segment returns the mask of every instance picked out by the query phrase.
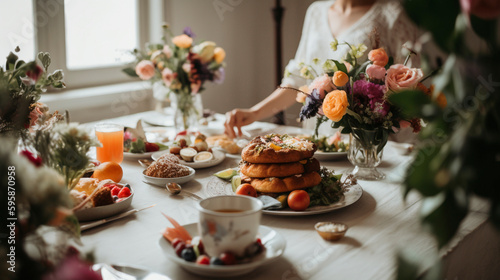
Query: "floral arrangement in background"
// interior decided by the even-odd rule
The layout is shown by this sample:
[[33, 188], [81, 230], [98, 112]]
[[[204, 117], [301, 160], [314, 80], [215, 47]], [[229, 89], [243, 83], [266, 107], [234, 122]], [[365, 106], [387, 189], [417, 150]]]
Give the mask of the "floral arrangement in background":
[[[224, 61], [226, 54], [224, 50], [211, 41], [204, 41], [196, 44], [194, 40], [195, 36], [189, 27], [185, 28], [183, 34], [174, 36], [169, 28], [166, 24], [163, 26], [164, 30], [163, 44], [148, 44], [146, 51], [142, 51], [135, 49], [133, 52], [136, 58], [136, 63], [134, 67], [129, 67], [122, 70], [131, 77], [138, 77], [143, 80], [151, 81], [153, 83], [160, 81], [168, 90], [168, 98], [172, 98], [171, 93], [175, 93], [176, 105], [181, 112], [184, 118], [184, 125], [189, 126], [186, 122], [189, 115], [201, 115], [193, 104], [192, 96], [202, 92], [206, 82], [222, 83], [225, 77], [224, 66]], [[155, 97], [162, 99], [166, 97]]]
[[[357, 46], [347, 43], [342, 43], [350, 46], [350, 50], [341, 61], [329, 59], [323, 63], [324, 73], [320, 75], [316, 74], [311, 66], [302, 63], [301, 76], [307, 79], [314, 79], [311, 83], [300, 88], [296, 101], [303, 103], [300, 115], [300, 120], [318, 116], [315, 134], [317, 138], [319, 124], [329, 119], [333, 121], [332, 128], [342, 128], [341, 133], [350, 133], [364, 144], [374, 140], [383, 148], [390, 133], [395, 133], [399, 128], [411, 127], [416, 134], [421, 128], [421, 118], [409, 118], [401, 108], [390, 102], [388, 97], [396, 92], [408, 89], [413, 89], [430, 91], [421, 83], [424, 79], [422, 70], [417, 68], [410, 68], [405, 65], [408, 59], [402, 64], [391, 64], [389, 57], [383, 48], [374, 49], [369, 52], [367, 61], [359, 63], [358, 58], [362, 57], [367, 48], [363, 43]], [[375, 131], [375, 139], [369, 139], [363, 131]], [[336, 51], [339, 43], [336, 39], [331, 45], [332, 50]], [[316, 59], [313, 63], [320, 63]]]
[[[36, 124], [38, 118], [44, 115], [46, 109], [44, 105], [38, 102], [41, 93], [46, 91], [48, 87], [61, 88], [65, 87], [62, 70], [57, 70], [50, 74], [48, 72], [48, 68], [51, 62], [50, 54], [41, 52], [37, 55], [38, 61], [25, 62], [12, 52], [7, 57], [5, 68], [0, 67], [0, 135], [6, 135], [21, 136], [25, 135], [29, 128]], [[19, 52], [19, 48], [16, 48], [15, 52]]]

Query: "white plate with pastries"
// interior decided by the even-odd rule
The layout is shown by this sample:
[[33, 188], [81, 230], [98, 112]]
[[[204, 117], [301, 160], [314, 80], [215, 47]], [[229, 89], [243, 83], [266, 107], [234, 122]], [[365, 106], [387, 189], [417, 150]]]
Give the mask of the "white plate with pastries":
[[[206, 168], [218, 165], [219, 164], [225, 159], [226, 155], [223, 151], [217, 149], [213, 149], [212, 151], [213, 157], [212, 159], [206, 161], [194, 162], [189, 162], [182, 160], [180, 160], [180, 164], [196, 169]], [[171, 153], [167, 150], [163, 151], [157, 152], [151, 156], [153, 160], [156, 160], [162, 156], [166, 154], [170, 154]]]
[[[96, 220], [105, 218], [110, 217], [123, 212], [129, 208], [130, 208], [134, 194], [134, 192], [130, 185], [125, 186], [124, 184], [115, 183], [109, 182], [110, 183], [115, 184], [124, 188], [129, 188], [131, 194], [127, 197], [116, 201], [110, 204], [99, 206], [93, 207], [91, 199], [88, 203], [83, 209], [74, 211], [75, 216], [77, 217], [80, 222]], [[107, 188], [104, 183], [100, 188]], [[82, 193], [83, 191], [79, 192]]]

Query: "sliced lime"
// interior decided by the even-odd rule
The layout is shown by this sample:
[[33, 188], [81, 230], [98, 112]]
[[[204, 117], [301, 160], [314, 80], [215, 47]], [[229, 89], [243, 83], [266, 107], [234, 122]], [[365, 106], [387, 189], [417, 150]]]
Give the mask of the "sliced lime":
[[213, 174], [219, 178], [227, 180], [231, 179], [231, 178], [237, 174], [237, 171], [231, 168], [230, 168], [223, 170]]
[[241, 177], [238, 175], [236, 175], [232, 177], [231, 182], [233, 192], [236, 192], [237, 188], [241, 185]]

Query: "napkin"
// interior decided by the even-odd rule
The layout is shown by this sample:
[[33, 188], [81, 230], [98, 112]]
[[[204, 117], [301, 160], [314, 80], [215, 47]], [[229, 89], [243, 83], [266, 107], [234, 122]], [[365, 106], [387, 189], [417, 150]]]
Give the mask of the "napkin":
[[281, 202], [277, 200], [272, 197], [264, 195], [260, 195], [262, 196], [258, 196], [257, 198], [262, 201], [264, 210], [275, 210], [283, 208]]

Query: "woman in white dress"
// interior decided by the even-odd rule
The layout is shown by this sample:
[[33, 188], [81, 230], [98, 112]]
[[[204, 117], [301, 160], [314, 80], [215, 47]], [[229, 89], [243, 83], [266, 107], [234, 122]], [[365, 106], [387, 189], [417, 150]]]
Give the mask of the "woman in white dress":
[[[355, 45], [362, 43], [371, 49], [375, 30], [379, 39], [379, 47], [384, 47], [389, 55], [394, 57], [395, 61], [403, 61], [402, 47], [405, 42], [415, 42], [420, 34], [417, 27], [408, 19], [398, 1], [382, 0], [336, 0], [332, 1], [317, 1], [310, 5], [307, 11], [303, 27], [301, 40], [294, 59], [290, 60], [285, 69], [293, 75], [283, 78], [281, 86], [298, 88], [311, 82], [299, 76], [300, 64], [301, 62], [314, 66], [317, 73], [322, 73], [321, 64], [313, 65], [313, 58], [323, 62], [327, 59], [340, 60], [349, 50], [347, 45], [340, 45], [335, 53], [330, 47], [330, 43], [336, 38], [339, 43], [346, 42]], [[235, 109], [226, 113], [225, 132], [229, 137], [241, 136], [241, 127], [272, 116], [294, 104], [297, 92], [293, 90], [277, 88], [270, 96], [248, 109]], [[310, 128], [314, 127], [315, 119], [311, 119], [303, 127]], [[367, 51], [359, 60], [366, 60]], [[322, 125], [328, 127], [330, 122]]]

